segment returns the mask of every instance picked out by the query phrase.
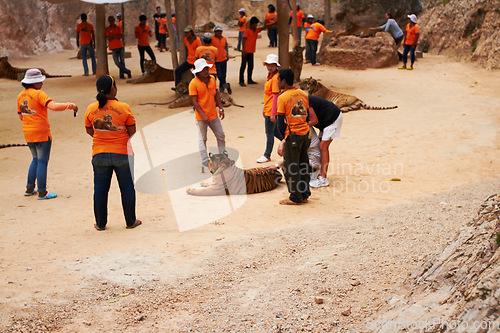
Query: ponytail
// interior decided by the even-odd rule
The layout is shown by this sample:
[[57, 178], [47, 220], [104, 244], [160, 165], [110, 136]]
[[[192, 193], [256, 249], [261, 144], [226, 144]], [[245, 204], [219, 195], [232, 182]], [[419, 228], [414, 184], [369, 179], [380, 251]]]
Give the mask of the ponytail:
[[98, 93], [96, 96], [96, 99], [99, 103], [99, 108], [101, 108], [105, 106], [108, 100], [107, 98], [107, 94], [109, 94], [112, 86], [116, 87], [116, 83], [113, 77], [108, 75], [104, 75], [106, 76], [102, 76], [96, 81], [96, 86]]

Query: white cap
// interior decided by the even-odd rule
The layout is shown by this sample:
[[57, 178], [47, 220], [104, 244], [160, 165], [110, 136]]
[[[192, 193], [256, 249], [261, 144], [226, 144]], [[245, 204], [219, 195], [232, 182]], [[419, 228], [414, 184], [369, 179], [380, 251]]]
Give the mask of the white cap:
[[20, 82], [27, 84], [32, 84], [42, 82], [46, 79], [46, 76], [42, 74], [40, 70], [38, 69], [28, 69], [25, 74], [25, 76], [23, 80]]
[[311, 14], [309, 14], [308, 13], [307, 18], [313, 18], [315, 17]]
[[222, 26], [218, 25], [216, 27], [215, 25], [214, 32], [217, 31], [223, 31], [223, 30]]
[[275, 65], [280, 66], [279, 62], [278, 61], [278, 56], [274, 54], [269, 54], [264, 62], [264, 64], [277, 64]]
[[120, 13], [118, 13], [115, 15], [121, 17], [123, 15]]
[[241, 8], [237, 11], [240, 12], [245, 12], [245, 9], [243, 8]]
[[407, 16], [412, 22], [416, 24], [417, 22], [417, 16], [414, 14], [410, 14], [412, 15], [407, 15]]
[[194, 64], [195, 68], [195, 69], [192, 70], [192, 73], [195, 74], [201, 72], [205, 67], [209, 67], [210, 69], [213, 65], [212, 64], [208, 64], [204, 58], [199, 58], [201, 59], [196, 60]]
[[204, 35], [204, 38], [209, 39], [213, 38], [212, 37], [212, 34], [208, 32], [207, 31]]

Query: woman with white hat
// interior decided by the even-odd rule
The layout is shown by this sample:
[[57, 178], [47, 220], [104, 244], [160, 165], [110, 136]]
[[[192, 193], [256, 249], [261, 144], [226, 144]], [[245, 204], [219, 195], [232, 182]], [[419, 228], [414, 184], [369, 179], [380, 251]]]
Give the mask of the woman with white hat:
[[[17, 96], [17, 111], [19, 118], [23, 123], [23, 132], [27, 143], [33, 158], [28, 171], [27, 182], [25, 196], [30, 196], [38, 193], [38, 200], [56, 198], [58, 194], [49, 192], [46, 187], [47, 167], [50, 155], [52, 140], [48, 118], [47, 109], [55, 111], [74, 110], [76, 116], [77, 106], [73, 103], [56, 103], [41, 90], [45, 77], [39, 69], [30, 69], [26, 71], [22, 84], [25, 89]], [[34, 189], [36, 184], [39, 189]]]
[[[415, 14], [410, 14], [412, 15], [408, 15], [409, 22], [406, 27], [404, 34], [404, 38], [403, 43], [404, 47], [402, 59], [403, 61], [403, 65], [397, 69], [404, 69], [413, 70], [413, 66], [415, 61], [415, 52], [419, 37], [419, 27], [417, 23], [417, 18]], [[407, 69], [407, 58], [409, 51], [411, 58], [411, 65]]]

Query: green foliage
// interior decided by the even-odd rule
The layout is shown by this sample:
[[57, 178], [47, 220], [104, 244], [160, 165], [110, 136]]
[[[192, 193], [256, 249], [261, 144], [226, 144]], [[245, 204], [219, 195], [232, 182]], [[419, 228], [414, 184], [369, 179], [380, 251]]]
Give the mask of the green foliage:
[[450, 0], [444, 0], [442, 1], [443, 5], [444, 5], [448, 4]]
[[496, 240], [496, 242], [499, 246], [500, 244], [500, 233], [497, 233]]
[[472, 53], [474, 53], [477, 47], [477, 45], [472, 45]]

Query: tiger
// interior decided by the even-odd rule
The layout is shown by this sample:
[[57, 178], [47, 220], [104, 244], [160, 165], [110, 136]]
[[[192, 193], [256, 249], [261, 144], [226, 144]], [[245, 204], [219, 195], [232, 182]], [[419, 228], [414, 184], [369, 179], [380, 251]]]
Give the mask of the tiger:
[[297, 45], [295, 46], [294, 46], [293, 50], [289, 52], [289, 58], [290, 68], [294, 74], [294, 83], [300, 82], [300, 77], [302, 69], [303, 63], [303, 53], [304, 47], [302, 47]]
[[351, 95], [335, 92], [331, 90], [326, 87], [321, 83], [311, 77], [304, 80], [299, 83], [299, 87], [310, 95], [320, 97], [332, 102], [343, 112], [347, 112], [355, 110], [365, 109], [370, 110], [380, 110], [393, 109], [398, 108], [398, 106], [384, 107], [376, 107], [367, 105], [363, 101], [356, 97]]
[[13, 147], [28, 146], [27, 142], [22, 144], [0, 144], [0, 149], [3, 148]]
[[28, 101], [25, 99], [19, 106], [22, 114], [25, 115], [30, 115], [35, 113], [34, 111], [29, 108]]
[[377, 31], [375, 30], [371, 30], [368, 28], [361, 27], [354, 23], [352, 23], [348, 29], [343, 31], [338, 32], [335, 36], [337, 38], [342, 36], [346, 36], [351, 35], [359, 37], [374, 37]]
[[160, 82], [171, 81], [175, 80], [174, 70], [164, 68], [158, 64], [155, 60], [144, 60], [144, 66], [145, 74], [138, 78], [130, 79], [125, 82], [134, 84]]
[[[8, 79], [21, 81], [24, 77], [26, 71], [30, 68], [21, 68], [13, 67], [8, 61], [8, 56], [0, 57], [0, 78], [4, 78]], [[41, 72], [44, 75], [48, 78], [63, 77], [71, 77], [71, 75], [51, 75], [47, 73], [44, 69], [38, 68]]]
[[304, 107], [304, 103], [302, 99], [299, 99], [296, 104], [292, 107], [291, 113], [292, 117], [303, 117], [308, 115], [307, 111]]
[[201, 26], [197, 26], [195, 29], [195, 32], [199, 33], [212, 32], [215, 27], [215, 24], [211, 21], [209, 21], [209, 22]]
[[199, 187], [191, 187], [186, 189], [186, 192], [191, 195], [206, 196], [229, 195], [240, 195], [258, 193], [269, 191], [277, 187], [282, 178], [281, 174], [278, 170], [267, 169], [262, 167], [249, 169], [241, 169], [234, 165], [236, 163], [230, 159], [226, 151], [220, 154], [209, 154], [209, 167], [212, 177], [204, 182], [201, 182]]
[[117, 126], [113, 124], [112, 119], [113, 119], [111, 114], [104, 114], [102, 118], [95, 119], [93, 126], [94, 126], [94, 129], [100, 130], [115, 131], [119, 131], [123, 129], [123, 127], [121, 126]]

